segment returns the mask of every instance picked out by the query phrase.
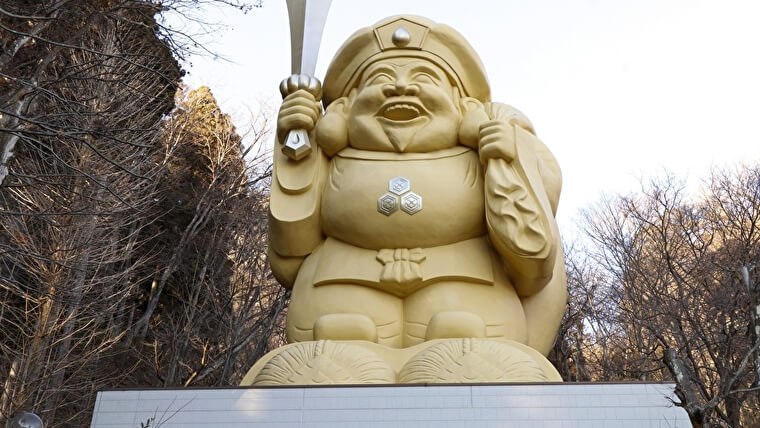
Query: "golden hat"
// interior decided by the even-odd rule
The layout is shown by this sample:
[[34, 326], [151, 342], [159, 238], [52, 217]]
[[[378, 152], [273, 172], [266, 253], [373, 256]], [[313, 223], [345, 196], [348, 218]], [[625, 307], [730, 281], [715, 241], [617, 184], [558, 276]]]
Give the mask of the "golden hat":
[[426, 59], [441, 67], [460, 90], [461, 95], [475, 98], [483, 102], [490, 101], [490, 88], [482, 62], [474, 50], [461, 34], [449, 26], [437, 23], [423, 17], [403, 15], [386, 18], [372, 26], [363, 28], [353, 34], [340, 48], [331, 62], [324, 80], [323, 102], [326, 107], [335, 99], [348, 95], [351, 89], [357, 87], [363, 71], [371, 64], [382, 59], [398, 57], [410, 57]]

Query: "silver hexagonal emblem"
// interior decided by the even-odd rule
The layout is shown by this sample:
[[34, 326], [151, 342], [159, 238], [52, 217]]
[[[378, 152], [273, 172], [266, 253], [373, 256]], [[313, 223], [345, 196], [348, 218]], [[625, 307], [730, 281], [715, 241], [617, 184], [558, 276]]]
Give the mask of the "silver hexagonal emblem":
[[398, 196], [390, 193], [387, 193], [378, 198], [377, 207], [378, 212], [388, 216], [394, 212], [398, 209]]
[[411, 192], [401, 197], [401, 209], [408, 214], [412, 215], [418, 212], [422, 209], [422, 197], [413, 192]]
[[404, 177], [400, 176], [389, 180], [389, 188], [390, 192], [395, 193], [393, 194], [401, 195], [405, 193], [410, 190], [410, 181]]

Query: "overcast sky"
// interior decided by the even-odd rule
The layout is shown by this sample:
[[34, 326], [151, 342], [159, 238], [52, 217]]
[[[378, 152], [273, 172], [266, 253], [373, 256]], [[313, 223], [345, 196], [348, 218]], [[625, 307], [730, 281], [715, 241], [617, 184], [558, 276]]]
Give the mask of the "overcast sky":
[[[558, 216], [561, 227], [570, 229], [579, 209], [599, 199], [603, 192], [626, 192], [638, 189], [639, 178], [661, 173], [665, 169], [694, 178], [705, 175], [710, 167], [760, 161], [760, 1], [591, 0], [491, 1], [367, 1], [333, 0], [326, 24], [316, 74], [321, 79], [336, 50], [352, 32], [392, 15], [416, 14], [450, 25], [463, 34], [481, 56], [491, 83], [493, 100], [516, 106], [531, 119], [539, 136], [557, 156], [565, 178]], [[244, 15], [231, 11], [209, 10], [204, 18], [225, 23], [229, 28], [214, 33], [209, 47], [230, 61], [192, 57], [186, 82], [193, 86], [209, 85], [223, 108], [245, 128], [246, 110], [256, 110], [263, 99], [276, 108], [279, 102], [278, 83], [290, 74], [290, 48], [287, 11], [284, 1], [263, 0], [263, 6]]]

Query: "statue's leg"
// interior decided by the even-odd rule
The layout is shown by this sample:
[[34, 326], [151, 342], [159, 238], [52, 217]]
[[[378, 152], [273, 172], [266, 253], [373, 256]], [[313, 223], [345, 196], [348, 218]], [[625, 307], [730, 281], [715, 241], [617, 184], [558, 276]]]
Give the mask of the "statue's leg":
[[313, 286], [311, 280], [317, 261], [316, 257], [307, 257], [301, 268], [293, 289], [286, 322], [288, 342], [298, 342], [327, 339], [336, 340], [366, 340], [396, 348], [401, 347], [402, 341], [401, 333], [402, 307], [401, 299], [390, 294], [365, 286], [346, 284], [336, 284]]
[[527, 330], [525, 316], [519, 298], [503, 272], [497, 272], [494, 285], [477, 284], [460, 281], [443, 281], [427, 286], [404, 300], [404, 346], [409, 347], [427, 340], [457, 337], [481, 337], [499, 339], [510, 339], [523, 343], [527, 343]]

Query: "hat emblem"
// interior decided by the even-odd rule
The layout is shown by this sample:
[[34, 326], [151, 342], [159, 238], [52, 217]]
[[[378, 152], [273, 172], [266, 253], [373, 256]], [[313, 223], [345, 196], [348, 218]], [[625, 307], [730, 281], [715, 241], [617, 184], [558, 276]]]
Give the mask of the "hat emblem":
[[407, 45], [411, 40], [411, 34], [405, 28], [400, 26], [398, 29], [396, 29], [392, 36], [392, 41], [395, 46], [399, 47], [403, 47]]

